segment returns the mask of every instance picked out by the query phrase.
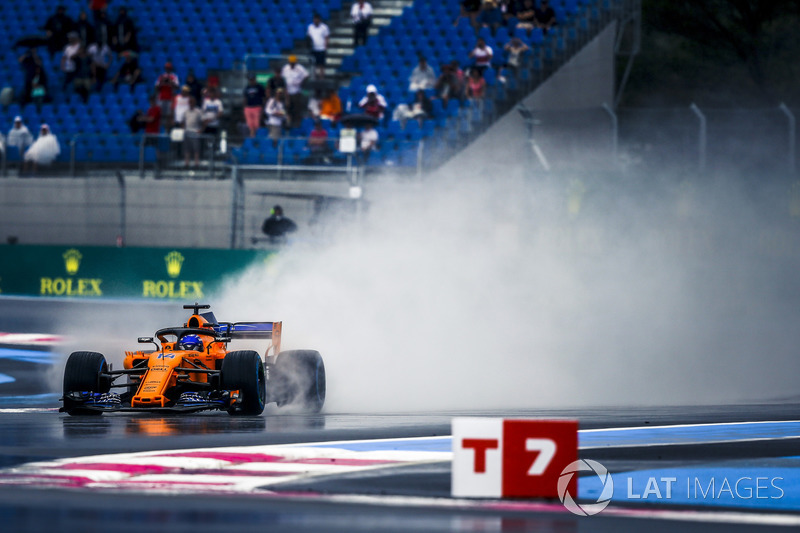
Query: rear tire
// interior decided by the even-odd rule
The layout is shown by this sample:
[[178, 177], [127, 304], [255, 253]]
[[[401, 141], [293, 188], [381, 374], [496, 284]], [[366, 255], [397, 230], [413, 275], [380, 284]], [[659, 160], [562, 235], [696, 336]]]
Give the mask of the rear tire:
[[264, 366], [258, 353], [250, 350], [229, 352], [223, 360], [220, 375], [221, 389], [226, 390], [239, 390], [241, 401], [239, 406], [228, 411], [232, 415], [260, 415], [263, 411], [266, 398], [266, 388]]
[[282, 406], [286, 405], [299, 407], [305, 411], [313, 413], [319, 413], [324, 405], [326, 394], [326, 374], [323, 360], [319, 352], [311, 350], [282, 351], [277, 358], [275, 368], [280, 386], [277, 393], [278, 405]]
[[101, 415], [100, 411], [80, 408], [80, 404], [67, 399], [67, 394], [74, 392], [92, 392], [107, 393], [110, 389], [111, 381], [107, 378], [103, 378], [101, 374], [107, 372], [108, 366], [105, 358], [102, 354], [95, 352], [73, 352], [69, 357], [66, 364], [63, 383], [64, 407], [68, 415]]

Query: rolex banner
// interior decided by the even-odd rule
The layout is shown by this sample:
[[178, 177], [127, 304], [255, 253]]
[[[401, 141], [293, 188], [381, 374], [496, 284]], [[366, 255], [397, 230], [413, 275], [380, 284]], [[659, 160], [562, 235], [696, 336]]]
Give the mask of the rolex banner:
[[80, 246], [40, 246], [0, 245], [0, 295], [87, 298], [130, 298], [199, 300], [211, 296], [223, 282], [256, 262], [265, 263], [273, 252], [261, 250], [182, 249], [162, 248], [123, 248]]

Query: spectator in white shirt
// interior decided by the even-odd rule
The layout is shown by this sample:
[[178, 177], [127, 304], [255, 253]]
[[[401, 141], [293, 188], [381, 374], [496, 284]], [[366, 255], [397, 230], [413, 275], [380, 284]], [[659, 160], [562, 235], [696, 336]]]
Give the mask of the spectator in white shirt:
[[325, 74], [326, 56], [329, 41], [330, 31], [328, 26], [322, 22], [321, 14], [315, 13], [313, 16], [313, 22], [307, 27], [307, 35], [311, 43], [312, 54], [315, 60], [315, 73], [318, 78], [323, 78]]
[[218, 90], [212, 87], [207, 89], [207, 92], [204, 98], [202, 107], [203, 119], [205, 126], [204, 133], [208, 134], [215, 135], [219, 132], [221, 117], [224, 110], [222, 102], [219, 97]]
[[109, 67], [112, 61], [112, 52], [109, 46], [106, 44], [91, 43], [86, 50], [91, 58], [91, 67], [95, 81], [97, 92], [101, 91], [103, 85], [106, 81]]
[[63, 91], [72, 83], [76, 75], [76, 65], [74, 58], [77, 54], [81, 46], [79, 35], [77, 32], [69, 32], [68, 36], [69, 42], [64, 48], [60, 64], [60, 68], [64, 74], [64, 82], [62, 88]]
[[289, 55], [288, 62], [282, 69], [281, 74], [286, 83], [287, 101], [287, 110], [289, 125], [290, 128], [294, 128], [299, 127], [303, 117], [303, 112], [306, 107], [304, 103], [304, 97], [301, 91], [302, 85], [304, 81], [309, 75], [308, 71], [298, 63], [296, 55]]
[[475, 63], [474, 68], [478, 70], [482, 75], [486, 69], [490, 67], [493, 55], [493, 51], [491, 47], [488, 46], [483, 38], [478, 38], [477, 41], [476, 47], [470, 52], [469, 57], [473, 58]]
[[354, 37], [353, 46], [356, 47], [360, 44], [366, 44], [369, 28], [371, 24], [373, 10], [371, 4], [363, 0], [357, 0], [353, 5], [351, 9], [351, 16], [354, 26]]
[[420, 55], [418, 65], [413, 70], [409, 78], [409, 92], [415, 92], [420, 89], [423, 90], [434, 88], [437, 79], [434, 70], [427, 62], [424, 56]]
[[173, 101], [173, 113], [175, 124], [182, 124], [184, 121], [185, 113], [190, 109], [190, 102], [191, 94], [189, 85], [184, 85], [181, 89], [180, 93], [176, 95]]
[[360, 142], [361, 156], [364, 163], [368, 162], [371, 152], [377, 149], [377, 145], [379, 140], [379, 134], [372, 124], [367, 123], [360, 135]]
[[284, 88], [278, 88], [268, 101], [265, 107], [265, 112], [267, 116], [267, 124], [269, 131], [269, 137], [272, 141], [274, 147], [276, 147], [281, 136], [283, 125], [286, 119], [286, 111], [283, 103], [284, 99]]

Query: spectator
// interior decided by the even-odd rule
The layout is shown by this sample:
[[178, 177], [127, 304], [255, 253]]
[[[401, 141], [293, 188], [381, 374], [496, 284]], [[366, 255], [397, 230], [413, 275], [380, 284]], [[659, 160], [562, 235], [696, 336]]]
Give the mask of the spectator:
[[96, 90], [100, 92], [107, 79], [108, 74], [108, 70], [112, 60], [112, 53], [110, 48], [106, 45], [100, 45], [96, 42], [88, 46], [87, 52], [91, 58], [91, 65], [93, 77], [95, 81]]
[[467, 85], [467, 97], [472, 101], [481, 100], [485, 97], [486, 87], [486, 82], [480, 70], [474, 68], [470, 70]]
[[46, 72], [42, 66], [37, 66], [34, 72], [34, 76], [31, 82], [30, 100], [33, 102], [37, 109], [37, 112], [41, 112], [42, 104], [50, 99], [48, 94]]
[[105, 14], [108, 4], [108, 0], [89, 0], [89, 8], [93, 14], [93, 19], [96, 26], [100, 18], [102, 12]]
[[326, 56], [329, 42], [330, 30], [328, 26], [322, 22], [322, 16], [318, 13], [314, 13], [312, 22], [307, 29], [307, 35], [311, 43], [311, 48], [315, 61], [315, 75], [319, 78], [324, 78], [325, 74]]
[[423, 90], [418, 90], [415, 94], [413, 101], [409, 104], [399, 104], [395, 109], [393, 115], [393, 119], [401, 122], [404, 128], [407, 120], [412, 119], [417, 119], [421, 125], [425, 118], [431, 117], [433, 112], [432, 104]]
[[385, 109], [388, 107], [385, 99], [382, 95], [378, 93], [376, 86], [371, 84], [366, 89], [366, 94], [359, 102], [359, 108], [367, 115], [377, 118], [379, 120], [383, 120]]
[[7, 138], [7, 147], [15, 147], [18, 151], [19, 155], [22, 156], [27, 148], [33, 143], [33, 137], [27, 127], [23, 122], [21, 116], [15, 116], [13, 126], [9, 131]]
[[46, 77], [42, 60], [35, 48], [30, 48], [17, 59], [24, 73], [24, 88], [21, 100], [22, 105], [32, 102], [33, 81], [37, 74], [45, 78], [41, 82], [46, 86]]
[[150, 106], [145, 114], [141, 117], [140, 122], [144, 123], [145, 134], [152, 135], [156, 135], [160, 134], [161, 130], [162, 109], [156, 97], [152, 95], [149, 100]]
[[517, 17], [518, 12], [519, 8], [520, 0], [500, 0], [499, 7], [503, 15], [504, 24], [508, 25], [509, 19], [513, 17]]
[[322, 93], [322, 89], [315, 89], [314, 94], [309, 100], [307, 107], [307, 109], [311, 117], [316, 119], [320, 117], [321, 111]]
[[139, 50], [137, 35], [137, 31], [133, 21], [128, 15], [127, 7], [120, 7], [118, 11], [118, 15], [117, 19], [113, 25], [112, 42], [112, 48], [118, 53], [125, 51], [133, 51], [138, 52]]
[[330, 89], [325, 97], [320, 104], [320, 118], [324, 120], [329, 120], [334, 122], [338, 121], [342, 113], [342, 104], [340, 99], [335, 90]]
[[63, 5], [59, 5], [56, 10], [55, 14], [48, 18], [43, 28], [46, 32], [47, 44], [51, 59], [55, 56], [56, 52], [63, 50], [67, 44], [69, 32], [73, 31], [74, 25], [73, 21], [66, 13], [66, 9]]
[[266, 91], [262, 85], [258, 83], [254, 74], [248, 74], [248, 84], [244, 90], [244, 116], [249, 132], [250, 137], [254, 137], [261, 123], [261, 115], [266, 103]]
[[472, 26], [477, 29], [477, 21], [481, 8], [481, 0], [461, 0], [461, 10], [460, 15], [455, 21], [454, 25], [458, 25], [460, 19], [464, 18], [468, 18]]
[[275, 205], [272, 209], [269, 217], [262, 223], [262, 232], [268, 236], [271, 243], [281, 243], [286, 241], [286, 234], [297, 231], [297, 226], [292, 220], [284, 216], [283, 208], [279, 205]]
[[367, 123], [360, 135], [360, 145], [362, 162], [366, 165], [372, 152], [377, 149], [379, 138], [378, 132], [371, 123]]
[[436, 75], [432, 67], [427, 63], [426, 58], [422, 55], [420, 55], [418, 65], [413, 70], [409, 78], [409, 91], [414, 92], [420, 89], [424, 90], [429, 89], [434, 87], [436, 82]]
[[141, 75], [141, 70], [139, 67], [137, 54], [130, 52], [124, 52], [121, 54], [124, 59], [124, 61], [120, 68], [111, 81], [116, 91], [120, 83], [129, 85], [131, 93], [133, 92], [135, 84], [143, 81]]
[[183, 124], [185, 115], [190, 107], [190, 100], [192, 96], [188, 85], [182, 86], [179, 94], [175, 96], [173, 103], [173, 116], [176, 124]]
[[474, 68], [479, 70], [481, 74], [488, 68], [490, 67], [493, 55], [493, 51], [486, 43], [484, 39], [479, 37], [475, 48], [470, 52], [469, 57], [474, 58]]
[[281, 71], [282, 67], [275, 67], [272, 76], [268, 79], [266, 88], [267, 90], [267, 98], [269, 98], [276, 94], [278, 88], [283, 88], [285, 93], [286, 85], [285, 79], [282, 76]]
[[25, 153], [24, 158], [25, 164], [28, 170], [37, 171], [39, 165], [46, 166], [51, 164], [58, 156], [61, 150], [57, 139], [55, 135], [51, 134], [48, 124], [42, 124], [40, 130], [39, 136], [36, 141], [32, 143]]
[[442, 101], [446, 107], [450, 98], [454, 98], [460, 101], [463, 97], [464, 89], [464, 75], [457, 61], [453, 60], [449, 65], [445, 65], [442, 70], [442, 74], [437, 81], [435, 89], [437, 95]]
[[92, 59], [88, 54], [85, 48], [81, 44], [77, 53], [72, 57], [75, 64], [75, 69], [73, 83], [75, 92], [80, 95], [84, 103], [88, 102], [89, 95], [91, 91], [93, 82], [92, 65]]
[[105, 10], [100, 10], [95, 20], [95, 39], [97, 43], [107, 45], [113, 48], [113, 31], [111, 22], [108, 18], [107, 14]]
[[522, 6], [518, 11], [517, 17], [518, 19], [517, 27], [522, 28], [526, 30], [530, 30], [536, 27], [536, 9], [533, 0], [523, 0]]
[[308, 144], [310, 155], [308, 161], [311, 164], [330, 163], [331, 148], [328, 141], [328, 133], [320, 119], [315, 119], [313, 128], [309, 135]]
[[172, 105], [172, 101], [177, 90], [180, 86], [178, 76], [174, 73], [172, 63], [168, 61], [164, 66], [164, 71], [157, 79], [155, 83], [158, 101], [162, 111], [162, 118], [167, 129], [171, 128], [172, 122], [171, 109]]
[[88, 48], [91, 44], [95, 42], [95, 29], [93, 24], [88, 20], [88, 16], [85, 11], [81, 11], [78, 20], [75, 25], [75, 31], [78, 32], [82, 45]]
[[184, 158], [185, 168], [189, 168], [189, 162], [190, 158], [194, 158], [194, 167], [197, 168], [199, 164], [201, 137], [204, 131], [204, 126], [203, 111], [198, 107], [195, 98], [191, 96], [189, 98], [189, 109], [185, 112], [183, 125], [185, 130], [184, 145]]
[[218, 90], [213, 87], [208, 88], [202, 106], [203, 121], [205, 125], [204, 133], [211, 135], [215, 135], [219, 132], [223, 110], [223, 104], [219, 96]]
[[472, 108], [476, 114], [476, 116], [482, 116], [483, 110], [483, 104], [486, 93], [486, 82], [481, 71], [475, 68], [470, 69], [467, 85], [467, 96], [472, 104]]
[[64, 75], [64, 79], [62, 87], [62, 90], [66, 90], [69, 85], [72, 84], [75, 78], [76, 67], [76, 63], [74, 59], [81, 47], [80, 40], [77, 32], [70, 32], [68, 36], [68, 43], [65, 47], [61, 59], [60, 67]]
[[535, 25], [540, 28], [542, 28], [544, 33], [547, 34], [552, 27], [557, 24], [556, 15], [554, 9], [549, 4], [549, 0], [541, 0], [540, 6], [535, 9]]
[[286, 120], [286, 111], [284, 103], [285, 95], [283, 88], [278, 88], [272, 97], [271, 96], [266, 105], [265, 110], [267, 117], [267, 123], [269, 131], [269, 136], [273, 142], [273, 146], [277, 146], [279, 140], [282, 134], [283, 125]]
[[354, 33], [353, 48], [357, 47], [360, 44], [365, 45], [368, 37], [368, 31], [371, 24], [373, 11], [371, 4], [363, 0], [356, 0], [351, 9], [351, 16], [354, 26]]
[[185, 85], [189, 86], [191, 95], [195, 97], [198, 102], [202, 101], [203, 91], [203, 84], [199, 81], [195, 75], [193, 70], [190, 69], [187, 74]]
[[288, 62], [282, 69], [281, 73], [286, 83], [287, 105], [287, 110], [289, 126], [291, 128], [299, 127], [303, 117], [304, 103], [304, 97], [301, 91], [302, 85], [305, 80], [309, 75], [308, 71], [301, 65], [297, 63], [297, 57], [294, 55], [289, 55]]
[[411, 109], [412, 117], [418, 119], [421, 125], [424, 120], [433, 117], [433, 106], [430, 100], [424, 91], [418, 90], [415, 95], [414, 101], [412, 102]]
[[521, 65], [522, 61], [522, 54], [531, 48], [518, 37], [513, 37], [504, 47], [504, 49], [507, 54], [507, 65], [516, 73]]
[[499, 27], [503, 25], [504, 22], [503, 13], [494, 0], [486, 0], [478, 17], [478, 26], [490, 28], [492, 35], [494, 35]]

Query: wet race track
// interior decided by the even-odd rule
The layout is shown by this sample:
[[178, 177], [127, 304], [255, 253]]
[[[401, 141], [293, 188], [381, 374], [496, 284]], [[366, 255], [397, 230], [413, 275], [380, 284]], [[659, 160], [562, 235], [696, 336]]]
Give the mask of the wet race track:
[[[757, 405], [476, 412], [353, 414], [324, 411], [318, 415], [280, 413], [271, 406], [259, 417], [233, 417], [217, 412], [178, 416], [120, 414], [74, 418], [58, 412], [58, 394], [43, 386], [42, 369], [47, 366], [44, 353], [53, 348], [46, 334], [53, 332], [55, 317], [72, 312], [77, 305], [124, 305], [59, 303], [1, 299], [2, 332], [15, 334], [0, 342], [0, 516], [5, 531], [218, 531], [224, 528], [237, 531], [675, 531], [755, 531], [800, 528], [800, 406], [795, 399]], [[455, 499], [450, 496], [451, 421], [454, 416], [574, 418], [580, 421], [579, 457], [601, 462], [612, 474], [615, 486], [610, 506], [596, 516], [579, 518], [557, 501]], [[600, 488], [587, 476], [579, 485], [579, 501], [595, 500]]]

